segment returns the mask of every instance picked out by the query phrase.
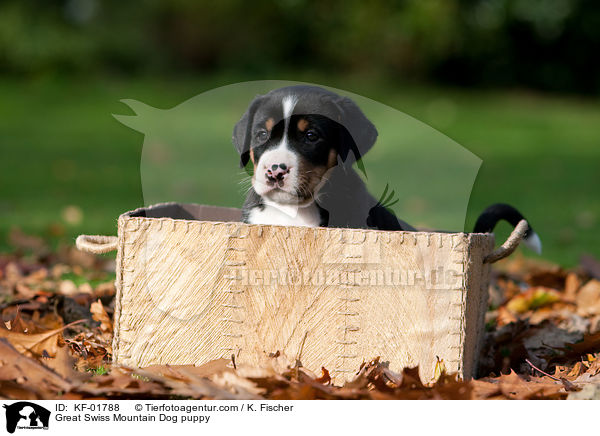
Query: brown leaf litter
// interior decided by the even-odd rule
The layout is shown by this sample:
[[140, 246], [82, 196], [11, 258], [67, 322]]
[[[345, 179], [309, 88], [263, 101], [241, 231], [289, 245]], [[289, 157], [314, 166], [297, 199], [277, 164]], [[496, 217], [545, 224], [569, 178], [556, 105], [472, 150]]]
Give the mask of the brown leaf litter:
[[376, 356], [362, 364], [351, 381], [334, 387], [327, 367], [314, 374], [300, 363], [275, 350], [257, 368], [222, 359], [199, 365], [154, 365], [144, 368], [129, 368], [111, 365], [112, 317], [115, 290], [112, 283], [114, 263], [111, 259], [86, 255], [66, 246], [52, 252], [43, 240], [13, 231], [10, 242], [15, 246], [14, 253], [0, 256], [0, 399], [84, 399], [99, 398], [162, 399], [185, 398], [220, 399], [537, 399], [600, 398], [600, 264], [590, 256], [584, 257], [579, 268], [566, 270], [558, 266], [519, 258], [502, 262], [495, 271], [490, 290], [490, 309], [486, 316], [486, 341], [482, 351], [478, 380], [463, 381], [446, 372], [444, 361], [438, 358], [434, 383], [425, 383], [420, 379], [418, 368], [406, 368], [396, 373]]

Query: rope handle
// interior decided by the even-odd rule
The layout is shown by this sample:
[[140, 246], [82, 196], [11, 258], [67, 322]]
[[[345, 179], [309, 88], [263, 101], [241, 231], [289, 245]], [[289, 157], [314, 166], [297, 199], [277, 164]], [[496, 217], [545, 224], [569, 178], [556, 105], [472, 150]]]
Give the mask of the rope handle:
[[521, 220], [504, 243], [489, 254], [484, 258], [484, 263], [493, 263], [498, 261], [508, 256], [513, 253], [520, 243], [524, 238], [528, 228], [528, 224], [526, 220]]
[[109, 252], [117, 249], [118, 243], [118, 238], [115, 236], [93, 235], [79, 235], [76, 240], [76, 246], [79, 250], [91, 253], [98, 254], [108, 253]]

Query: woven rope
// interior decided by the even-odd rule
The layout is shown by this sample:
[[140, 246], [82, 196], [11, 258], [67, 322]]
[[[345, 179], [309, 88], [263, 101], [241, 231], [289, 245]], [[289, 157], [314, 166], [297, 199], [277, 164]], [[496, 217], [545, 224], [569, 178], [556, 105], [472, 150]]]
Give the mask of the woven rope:
[[493, 263], [506, 257], [513, 253], [523, 239], [528, 228], [528, 224], [526, 220], [521, 220], [517, 225], [511, 234], [503, 244], [491, 253], [484, 258], [484, 263]]
[[80, 250], [85, 251], [90, 253], [99, 254], [107, 253], [117, 249], [118, 242], [118, 238], [114, 236], [92, 235], [79, 235], [76, 240], [76, 247]]

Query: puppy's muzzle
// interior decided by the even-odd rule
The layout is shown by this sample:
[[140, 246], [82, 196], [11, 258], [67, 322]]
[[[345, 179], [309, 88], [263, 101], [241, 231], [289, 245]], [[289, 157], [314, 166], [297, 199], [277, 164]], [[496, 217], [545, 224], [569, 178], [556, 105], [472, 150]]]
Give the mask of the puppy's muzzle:
[[266, 172], [265, 171], [266, 182], [268, 186], [274, 186], [283, 187], [285, 182], [286, 177], [290, 172], [290, 167], [284, 163], [278, 164], [272, 164], [268, 166]]

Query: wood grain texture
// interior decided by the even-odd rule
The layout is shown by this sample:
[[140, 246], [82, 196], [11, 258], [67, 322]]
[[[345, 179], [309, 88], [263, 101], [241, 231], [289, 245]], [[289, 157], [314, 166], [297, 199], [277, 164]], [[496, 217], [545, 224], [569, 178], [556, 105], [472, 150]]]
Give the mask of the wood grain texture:
[[[418, 364], [424, 380], [432, 379], [437, 358], [443, 359], [448, 370], [467, 378], [474, 374], [482, 334], [490, 267], [482, 259], [492, 251], [494, 242], [492, 234], [410, 232], [248, 225], [233, 221], [237, 212], [227, 209], [223, 216], [231, 222], [204, 221], [202, 208], [186, 206], [195, 219], [170, 219], [166, 209], [156, 208], [151, 213], [131, 212], [119, 217], [119, 242], [117, 264], [117, 302], [115, 306], [115, 334], [113, 347], [115, 363], [136, 366], [156, 364], [201, 364], [213, 359], [235, 355], [236, 361], [259, 365], [264, 356], [278, 350], [301, 361], [304, 366], [318, 373], [322, 366], [329, 369], [337, 384], [353, 377], [362, 362], [378, 355], [395, 370]], [[210, 207], [210, 220], [218, 219], [218, 210]]]

